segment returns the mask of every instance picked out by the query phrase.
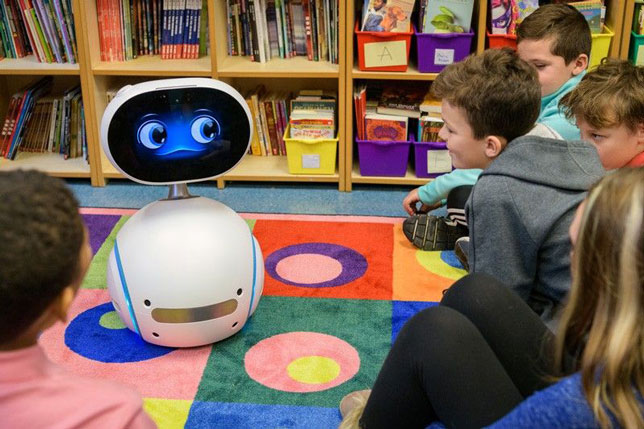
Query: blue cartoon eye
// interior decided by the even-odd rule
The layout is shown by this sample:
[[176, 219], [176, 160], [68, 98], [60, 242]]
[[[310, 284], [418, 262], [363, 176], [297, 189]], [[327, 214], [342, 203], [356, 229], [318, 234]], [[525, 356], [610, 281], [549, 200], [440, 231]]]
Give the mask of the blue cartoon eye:
[[198, 142], [198, 143], [207, 144], [213, 141], [219, 135], [219, 124], [212, 116], [206, 115], [200, 115], [191, 123], [191, 134], [194, 140]]
[[152, 121], [145, 122], [139, 129], [137, 136], [140, 143], [149, 149], [157, 149], [165, 143], [167, 139], [167, 133], [165, 124], [157, 120], [150, 120]]

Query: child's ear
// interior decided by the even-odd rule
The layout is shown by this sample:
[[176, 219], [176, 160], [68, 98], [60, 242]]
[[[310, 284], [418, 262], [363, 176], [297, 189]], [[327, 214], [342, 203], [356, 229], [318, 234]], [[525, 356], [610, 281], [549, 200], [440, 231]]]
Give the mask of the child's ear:
[[497, 157], [503, 150], [507, 142], [504, 138], [497, 136], [490, 135], [485, 137], [485, 154], [489, 159], [493, 159]]
[[571, 72], [573, 76], [576, 76], [583, 72], [583, 71], [587, 69], [589, 62], [589, 60], [588, 55], [581, 53], [577, 58], [573, 60], [574, 66]]
[[67, 314], [72, 303], [75, 297], [76, 292], [73, 286], [68, 286], [62, 290], [60, 294], [57, 298], [52, 305], [52, 312], [55, 317], [60, 321], [65, 322], [67, 318]]

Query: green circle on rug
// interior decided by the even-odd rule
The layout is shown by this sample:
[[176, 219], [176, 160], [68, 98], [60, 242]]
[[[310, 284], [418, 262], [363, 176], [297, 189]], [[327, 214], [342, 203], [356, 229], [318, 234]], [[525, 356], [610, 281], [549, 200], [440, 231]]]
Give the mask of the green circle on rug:
[[99, 325], [107, 329], [123, 329], [127, 327], [122, 321], [116, 311], [109, 311], [101, 316], [99, 320]]
[[329, 382], [335, 379], [340, 373], [340, 365], [333, 359], [321, 356], [306, 356], [295, 359], [287, 366], [287, 370], [289, 377], [298, 382], [309, 384], [321, 384]]

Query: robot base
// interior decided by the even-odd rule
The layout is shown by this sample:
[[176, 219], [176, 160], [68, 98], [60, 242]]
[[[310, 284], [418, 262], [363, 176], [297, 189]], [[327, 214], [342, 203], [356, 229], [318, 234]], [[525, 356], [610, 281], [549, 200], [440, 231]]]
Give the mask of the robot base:
[[146, 206], [129, 219], [119, 232], [108, 261], [107, 284], [116, 310], [128, 328], [137, 333], [147, 342], [170, 347], [191, 347], [217, 342], [238, 332], [255, 310], [262, 294], [264, 279], [264, 268], [261, 250], [245, 221], [230, 208], [219, 202], [201, 196], [157, 201]]

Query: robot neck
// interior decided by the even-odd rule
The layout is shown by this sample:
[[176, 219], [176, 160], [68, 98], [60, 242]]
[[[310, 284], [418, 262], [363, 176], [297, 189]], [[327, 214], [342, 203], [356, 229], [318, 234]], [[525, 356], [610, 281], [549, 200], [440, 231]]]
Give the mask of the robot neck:
[[169, 185], [169, 190], [167, 200], [183, 199], [190, 198], [194, 197], [189, 193], [188, 188], [186, 183], [175, 184]]

